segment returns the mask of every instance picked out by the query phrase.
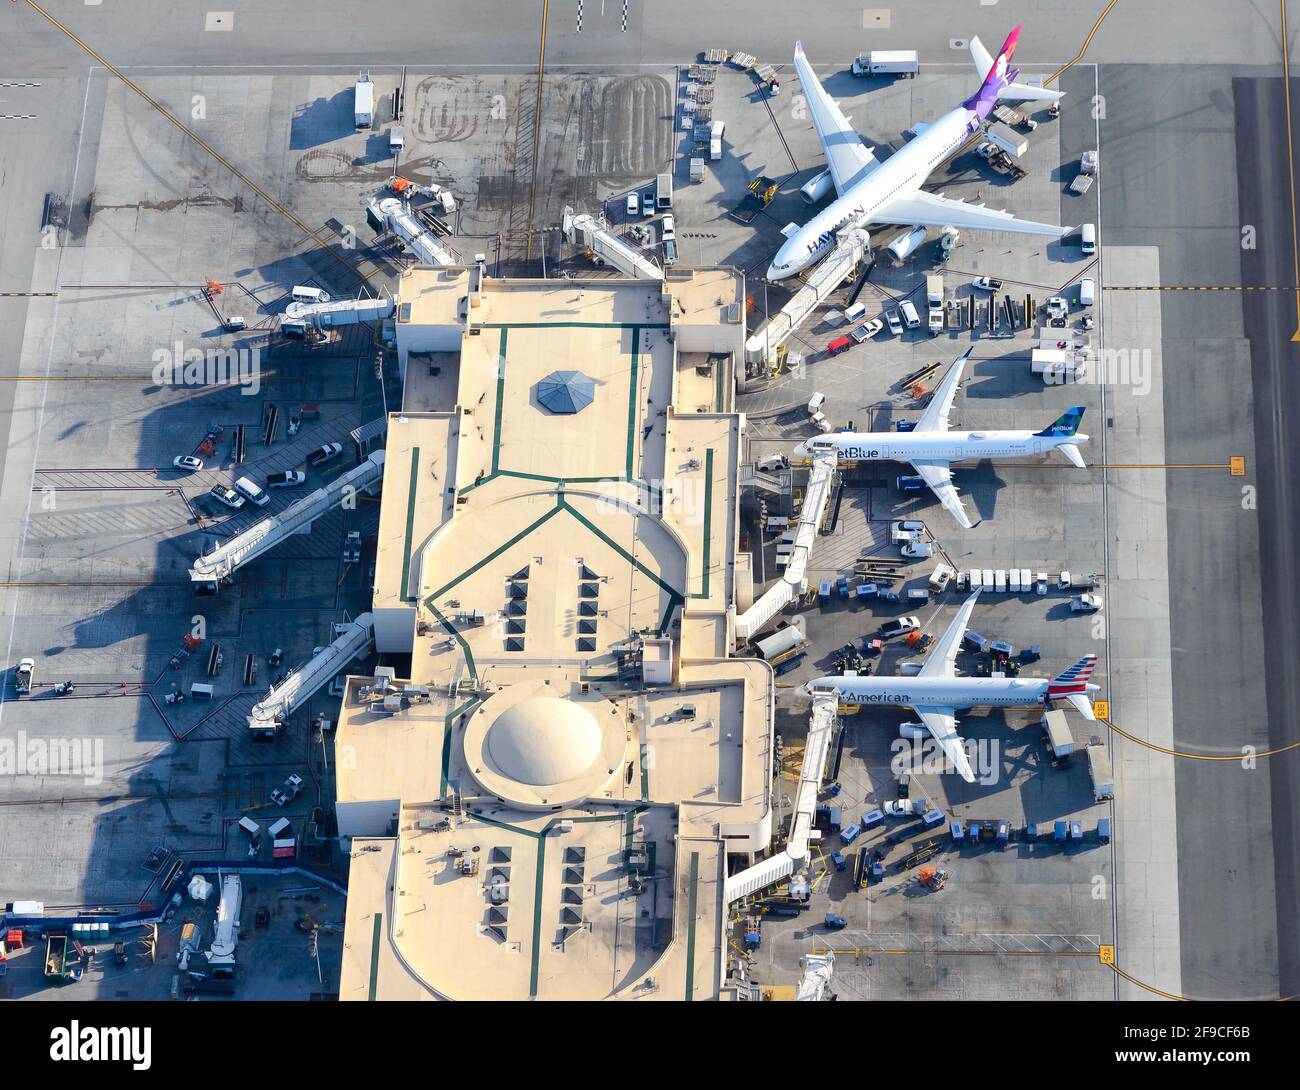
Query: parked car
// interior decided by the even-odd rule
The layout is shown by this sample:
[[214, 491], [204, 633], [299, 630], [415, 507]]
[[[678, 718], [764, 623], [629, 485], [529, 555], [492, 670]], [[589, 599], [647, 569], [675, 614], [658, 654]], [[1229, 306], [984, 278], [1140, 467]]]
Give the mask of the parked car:
[[894, 335], [901, 336], [903, 332], [903, 326], [902, 321], [897, 310], [890, 310], [885, 312], [885, 316], [890, 332]]
[[302, 777], [296, 774], [291, 774], [280, 787], [271, 792], [271, 799], [278, 806], [283, 807], [293, 800], [301, 791], [304, 785]]
[[674, 220], [672, 215], [665, 215], [662, 219], [660, 224], [661, 240], [664, 242], [675, 241], [675, 227]]
[[246, 503], [245, 498], [233, 489], [223, 485], [215, 485], [208, 494], [219, 502], [232, 509], [239, 509]]
[[918, 534], [924, 532], [925, 528], [924, 522], [919, 520], [895, 520], [892, 524], [892, 533], [895, 535], [903, 534], [908, 535]]
[[903, 817], [919, 815], [924, 812], [925, 800], [906, 798], [895, 799], [884, 803], [883, 808], [885, 815], [892, 817]]
[[999, 279], [988, 276], [979, 276], [973, 280], [973, 288], [984, 291], [1001, 291], [1003, 287], [1003, 281]]
[[881, 626], [880, 635], [886, 638], [904, 634], [911, 631], [919, 630], [920, 622], [918, 616], [905, 616], [885, 621]]
[[307, 460], [309, 465], [315, 467], [323, 464], [342, 454], [342, 444], [338, 442], [330, 442], [311, 452]]
[[184, 455], [173, 458], [173, 465], [176, 469], [188, 472], [195, 472], [203, 469], [204, 465], [203, 461], [198, 457], [191, 455]]
[[258, 506], [265, 506], [269, 501], [269, 496], [263, 488], [248, 477], [242, 476], [236, 479], [234, 486], [237, 491]]
[[303, 484], [306, 479], [306, 474], [299, 470], [287, 470], [268, 474], [267, 479], [267, 487], [272, 488], [292, 487]]
[[636, 190], [627, 194], [626, 207], [626, 212], [629, 217], [633, 217], [638, 215], [640, 211], [640, 203], [639, 194]]
[[648, 190], [641, 194], [641, 199], [642, 217], [650, 217], [654, 211], [655, 199], [653, 190]]

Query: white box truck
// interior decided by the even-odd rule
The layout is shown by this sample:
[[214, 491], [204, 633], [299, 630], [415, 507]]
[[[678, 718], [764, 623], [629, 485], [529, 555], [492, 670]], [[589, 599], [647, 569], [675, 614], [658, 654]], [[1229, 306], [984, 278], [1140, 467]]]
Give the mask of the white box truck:
[[989, 141], [1012, 157], [1019, 158], [1028, 150], [1028, 140], [1023, 135], [1001, 122], [995, 122], [988, 127], [986, 134]]
[[926, 283], [928, 314], [928, 330], [931, 336], [935, 336], [942, 332], [944, 317], [944, 288], [942, 275], [932, 274], [926, 276]]
[[754, 644], [759, 656], [770, 662], [788, 651], [798, 648], [807, 641], [801, 624], [795, 623], [784, 627]]
[[1089, 773], [1096, 802], [1111, 800], [1115, 798], [1115, 785], [1109, 755], [1105, 745], [1098, 743], [1087, 745], [1085, 750], [1087, 757]]
[[919, 72], [919, 60], [917, 51], [902, 50], [888, 51], [878, 50], [860, 53], [852, 64], [852, 73], [857, 76], [878, 75], [898, 75], [912, 78]]
[[374, 88], [368, 72], [363, 71], [355, 87], [354, 122], [355, 128], [359, 130], [370, 127], [373, 121], [374, 99]]
[[672, 175], [669, 171], [657, 175], [656, 180], [655, 194], [656, 196], [655, 203], [657, 211], [666, 211], [672, 209]]
[[1062, 710], [1054, 709], [1046, 712], [1041, 721], [1049, 748], [1055, 759], [1062, 760], [1071, 756], [1074, 751], [1074, 741], [1066, 714]]
[[721, 159], [722, 155], [722, 141], [725, 125], [722, 120], [714, 120], [712, 124], [710, 139], [710, 161], [717, 161]]

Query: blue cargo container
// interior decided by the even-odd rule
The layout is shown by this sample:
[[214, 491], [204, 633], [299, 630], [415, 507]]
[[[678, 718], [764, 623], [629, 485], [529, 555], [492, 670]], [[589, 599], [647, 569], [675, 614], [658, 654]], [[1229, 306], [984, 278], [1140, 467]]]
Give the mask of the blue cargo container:
[[979, 842], [981, 834], [981, 824], [977, 821], [970, 821], [967, 826], [967, 840], [975, 845]]
[[957, 843], [963, 842], [965, 836], [965, 831], [963, 824], [960, 820], [954, 819], [950, 824], [950, 829], [952, 840]]
[[837, 579], [836, 589], [840, 598], [846, 600], [849, 598], [849, 589], [847, 577], [842, 576]]
[[827, 824], [829, 829], [833, 832], [837, 832], [842, 828], [843, 810], [841, 807], [833, 807], [827, 807]]
[[861, 825], [864, 830], [869, 829], [884, 822], [884, 813], [879, 809], [873, 809], [863, 814], [861, 821]]
[[875, 597], [878, 592], [877, 584], [873, 583], [867, 583], [859, 584], [855, 590], [856, 597], [860, 601], [869, 600]]
[[944, 816], [941, 810], [933, 809], [923, 813], [922, 818], [923, 825], [927, 828], [933, 828], [943, 823]]
[[1054, 825], [1054, 838], [1057, 843], [1063, 845], [1066, 841], [1068, 829], [1067, 822], [1063, 820], [1057, 820]]
[[999, 640], [990, 642], [989, 647], [990, 652], [997, 653], [1010, 657], [1014, 652], [1014, 646], [1006, 641]]
[[861, 827], [855, 824], [841, 830], [840, 835], [843, 844], [848, 845], [858, 838], [861, 832]]
[[1005, 847], [1009, 840], [1010, 834], [1010, 829], [1009, 822], [1005, 821], [996, 822], [994, 839], [996, 844], [1000, 847]]
[[1071, 821], [1069, 824], [1069, 839], [1072, 841], [1081, 842], [1083, 838], [1082, 822], [1078, 821]]
[[1031, 842], [1037, 840], [1043, 831], [1043, 827], [1036, 823], [1028, 823], [1025, 828], [1026, 839]]
[[818, 601], [819, 605], [824, 606], [829, 603], [831, 595], [831, 584], [829, 580], [822, 580], [819, 585], [818, 594]]
[[964, 649], [974, 652], [980, 652], [986, 650], [989, 645], [989, 640], [973, 630], [967, 630], [964, 635], [962, 641], [962, 645]]
[[1111, 838], [1111, 820], [1108, 818], [1103, 818], [1098, 820], [1097, 833], [1100, 843], [1105, 844], [1109, 843]]
[[842, 871], [846, 870], [847, 865], [845, 857], [841, 852], [833, 852], [831, 859], [837, 871]]

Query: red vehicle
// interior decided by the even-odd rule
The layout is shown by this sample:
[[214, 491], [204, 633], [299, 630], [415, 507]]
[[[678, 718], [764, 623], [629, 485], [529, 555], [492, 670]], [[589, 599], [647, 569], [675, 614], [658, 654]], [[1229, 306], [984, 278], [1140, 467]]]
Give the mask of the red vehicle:
[[828, 351], [831, 355], [835, 355], [848, 349], [853, 343], [851, 337], [847, 336], [841, 336], [831, 341], [827, 347]]

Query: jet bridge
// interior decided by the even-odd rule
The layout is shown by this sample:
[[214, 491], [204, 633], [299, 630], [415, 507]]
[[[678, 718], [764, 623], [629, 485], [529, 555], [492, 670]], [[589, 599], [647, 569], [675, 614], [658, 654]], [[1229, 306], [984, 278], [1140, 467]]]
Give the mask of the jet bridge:
[[377, 298], [366, 297], [318, 303], [290, 302], [281, 321], [282, 332], [304, 335], [308, 327], [319, 329], [333, 328], [378, 321], [390, 317], [396, 309], [396, 301], [391, 295]]
[[748, 639], [779, 613], [788, 604], [806, 590], [806, 571], [818, 530], [832, 493], [832, 483], [838, 460], [836, 451], [822, 451], [815, 455], [798, 521], [796, 525], [794, 545], [781, 579], [765, 592], [748, 610], [736, 617], [735, 634], [738, 639]]
[[663, 280], [663, 273], [659, 267], [620, 237], [606, 228], [603, 219], [589, 214], [575, 214], [573, 207], [565, 207], [561, 226], [566, 239], [571, 245], [581, 240], [582, 244], [590, 248], [597, 258], [633, 278], [640, 279]]
[[284, 721], [290, 714], [336, 676], [355, 658], [363, 654], [370, 646], [373, 636], [373, 618], [369, 612], [349, 622], [334, 625], [335, 639], [331, 644], [312, 656], [306, 663], [294, 670], [279, 684], [272, 687], [264, 698], [252, 708], [248, 716], [248, 727], [255, 736], [272, 737], [279, 731]]
[[773, 856], [726, 878], [724, 885], [724, 895], [728, 905], [774, 885], [782, 879], [807, 868], [819, 788], [825, 773], [835, 719], [838, 712], [838, 696], [833, 693], [814, 694], [808, 734], [796, 797], [785, 849]]
[[803, 323], [815, 309], [834, 292], [870, 252], [869, 237], [865, 230], [853, 229], [843, 236], [832, 253], [817, 265], [801, 287], [778, 314], [772, 317], [746, 343], [746, 359], [750, 362], [772, 362], [777, 351]]
[[423, 265], [447, 266], [460, 264], [459, 258], [443, 245], [438, 238], [420, 223], [406, 202], [396, 197], [389, 197], [376, 202], [372, 200], [367, 206], [372, 218], [383, 223]]
[[240, 567], [273, 548], [290, 535], [307, 530], [313, 522], [343, 502], [345, 498], [373, 486], [383, 478], [384, 450], [378, 450], [371, 453], [364, 462], [276, 514], [269, 516], [194, 562], [189, 573], [193, 584], [209, 584], [214, 588], [227, 579]]

